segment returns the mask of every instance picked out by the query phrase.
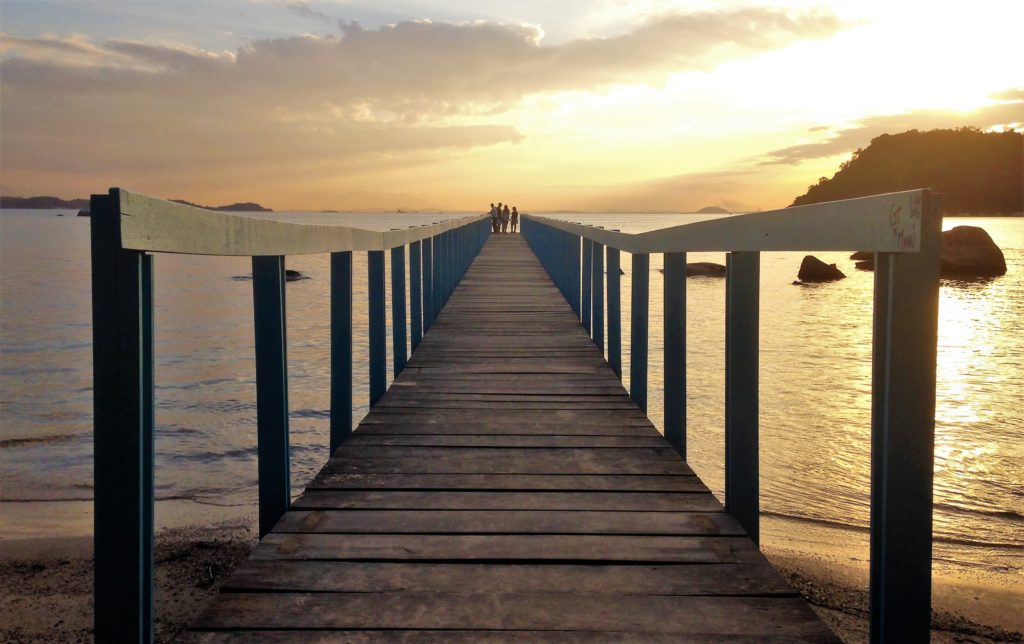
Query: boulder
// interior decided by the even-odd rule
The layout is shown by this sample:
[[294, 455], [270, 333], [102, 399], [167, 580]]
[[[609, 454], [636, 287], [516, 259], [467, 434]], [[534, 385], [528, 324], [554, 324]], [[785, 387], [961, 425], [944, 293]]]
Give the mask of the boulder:
[[826, 264], [814, 256], [809, 255], [804, 257], [801, 263], [798, 274], [798, 279], [805, 282], [821, 282], [838, 280], [847, 277], [833, 264]]
[[1006, 271], [1005, 259], [1002, 252], [985, 230], [974, 226], [958, 226], [942, 233], [941, 268], [941, 277], [959, 278], [990, 277], [1004, 275]]
[[285, 274], [285, 278], [287, 282], [302, 280], [311, 278], [303, 274], [299, 271], [291, 269], [286, 269]]
[[855, 263], [855, 267], [857, 270], [874, 271], [874, 260], [866, 260], [864, 261], [859, 261]]
[[697, 262], [686, 264], [686, 276], [703, 276], [724, 277], [726, 274], [726, 266], [720, 264], [709, 262]]
[[874, 253], [867, 251], [858, 251], [850, 255], [849, 259], [857, 261], [873, 261], [874, 257]]

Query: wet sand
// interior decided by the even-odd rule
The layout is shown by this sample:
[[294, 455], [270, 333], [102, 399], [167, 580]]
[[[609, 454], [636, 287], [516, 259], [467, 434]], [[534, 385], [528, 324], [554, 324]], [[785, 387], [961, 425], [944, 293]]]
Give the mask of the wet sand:
[[[0, 556], [0, 642], [92, 642], [93, 568], [91, 537], [70, 538], [4, 540]], [[158, 534], [156, 546], [156, 635], [159, 642], [173, 641], [174, 637], [203, 610], [229, 572], [248, 555], [256, 539], [255, 527], [249, 522], [236, 521], [212, 526], [167, 529]]]

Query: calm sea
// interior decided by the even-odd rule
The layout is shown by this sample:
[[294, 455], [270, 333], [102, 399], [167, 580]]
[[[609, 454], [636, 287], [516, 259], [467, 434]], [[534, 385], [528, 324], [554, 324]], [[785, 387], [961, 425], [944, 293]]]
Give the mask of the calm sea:
[[[849, 279], [808, 287], [792, 286], [802, 253], [763, 253], [761, 273], [761, 503], [765, 516], [763, 544], [801, 552], [849, 552], [847, 563], [863, 563], [867, 556], [872, 274], [855, 270], [846, 253], [820, 253], [821, 260], [837, 263]], [[72, 212], [3, 210], [0, 214], [0, 537], [60, 532], [61, 503], [91, 499], [92, 466], [89, 220]], [[946, 219], [945, 228], [964, 223], [984, 227], [1005, 252], [1007, 276], [971, 282], [944, 281], [941, 287], [935, 477], [935, 570], [1020, 588], [1024, 557], [1024, 342], [1024, 219], [998, 218]], [[206, 504], [251, 507], [255, 502], [256, 460], [252, 300], [248, 258], [156, 256], [156, 352], [157, 492], [159, 499], [187, 499]], [[288, 264], [313, 278], [287, 284], [293, 487], [299, 492], [327, 459], [329, 357], [328, 260], [326, 256], [289, 257]], [[720, 497], [722, 488], [724, 280], [693, 277], [687, 281], [689, 462]], [[651, 256], [650, 411], [656, 425], [661, 422], [661, 255]], [[355, 268], [356, 419], [366, 412], [365, 256], [356, 255]], [[570, 215], [566, 218], [639, 232], [694, 220], [690, 215]], [[623, 355], [628, 365], [629, 279], [623, 279]], [[36, 516], [3, 511], [17, 503], [52, 500]], [[725, 261], [720, 254], [691, 254], [689, 261]], [[628, 254], [621, 264], [629, 274]]]

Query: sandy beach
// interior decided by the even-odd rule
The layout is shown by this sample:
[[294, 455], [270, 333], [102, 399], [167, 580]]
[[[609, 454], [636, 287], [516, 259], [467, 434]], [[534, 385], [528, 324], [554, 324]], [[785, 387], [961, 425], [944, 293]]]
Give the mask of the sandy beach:
[[[17, 538], [0, 540], [0, 578], [3, 582], [0, 604], [0, 642], [92, 642], [92, 601], [93, 579], [90, 536], [57, 538]], [[157, 536], [156, 623], [158, 642], [170, 641], [201, 612], [232, 569], [247, 556], [256, 540], [255, 513], [235, 511], [230, 519], [201, 525], [164, 527]], [[867, 609], [866, 576], [818, 558], [776, 548], [765, 553], [836, 634], [848, 643], [867, 642]], [[1018, 630], [981, 625], [951, 611], [939, 609], [934, 614], [933, 642], [1022, 642], [1024, 637]], [[937, 605], [943, 605], [943, 586], [936, 587]], [[1004, 601], [1015, 600], [1009, 594]]]

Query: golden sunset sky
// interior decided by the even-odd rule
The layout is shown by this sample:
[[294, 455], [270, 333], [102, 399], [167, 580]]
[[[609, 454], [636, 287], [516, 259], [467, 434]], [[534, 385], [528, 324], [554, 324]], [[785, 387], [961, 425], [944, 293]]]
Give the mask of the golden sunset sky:
[[736, 210], [780, 208], [880, 133], [968, 125], [992, 129], [1024, 124], [1024, 4], [1021, 0], [794, 2], [455, 0], [318, 0], [2, 1], [0, 5], [0, 188], [4, 195], [82, 197], [116, 185], [157, 196], [216, 204], [252, 199], [277, 210], [430, 208], [481, 211], [491, 202], [512, 201], [526, 211], [567, 209], [690, 210], [713, 204]]

